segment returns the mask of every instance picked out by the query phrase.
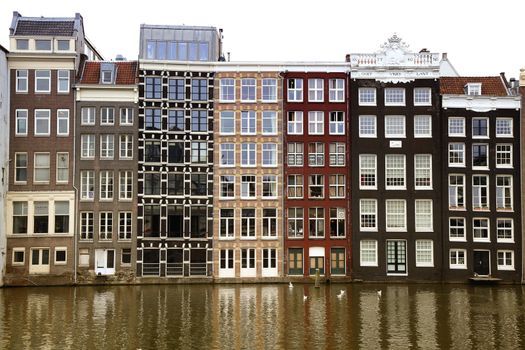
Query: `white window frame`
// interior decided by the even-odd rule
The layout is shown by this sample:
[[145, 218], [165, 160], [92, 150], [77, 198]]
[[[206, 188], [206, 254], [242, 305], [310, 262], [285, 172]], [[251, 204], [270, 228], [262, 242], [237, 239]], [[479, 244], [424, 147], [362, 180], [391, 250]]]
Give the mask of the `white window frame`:
[[[34, 157], [33, 168], [34, 166], [33, 173], [33, 182], [37, 184], [47, 184], [50, 182], [50, 178], [51, 168], [50, 170], [51, 165], [50, 161], [51, 161], [49, 152], [36, 152], [34, 153]], [[48, 161], [48, 166], [46, 167], [37, 167], [37, 164], [36, 159], [38, 155], [47, 155]], [[47, 169], [48, 174], [47, 175], [48, 180], [37, 180], [36, 172], [40, 169]]]
[[[328, 175], [329, 181], [329, 188], [328, 195], [329, 193], [329, 198], [335, 199], [339, 199], [346, 198], [346, 175], [344, 174], [330, 174]], [[335, 195], [332, 195], [332, 189], [334, 189]], [[341, 189], [343, 194], [339, 195], [341, 191]], [[331, 181], [334, 180], [336, 181]]]
[[[95, 183], [95, 172], [92, 170], [82, 170], [80, 173], [81, 190], [81, 194], [80, 201], [93, 201], [95, 197], [96, 190]], [[89, 191], [90, 187], [92, 187], [94, 191]]]
[[[513, 138], [514, 136], [513, 129], [513, 121], [515, 121], [511, 118], [506, 118], [498, 117], [496, 118], [495, 127], [495, 133], [497, 138]], [[497, 124], [503, 122], [508, 122], [509, 124], [510, 133], [504, 133], [498, 132], [498, 127], [502, 128]]]
[[[271, 110], [265, 110], [263, 111], [262, 112], [262, 127], [261, 129], [262, 135], [277, 135], [277, 129], [278, 131], [277, 122], [277, 111]], [[271, 124], [271, 130], [265, 130], [265, 122], [269, 121]]]
[[345, 79], [329, 79], [329, 102], [344, 102], [345, 98]]
[[320, 111], [309, 111], [308, 114], [308, 134], [311, 135], [324, 135], [324, 112]]
[[[288, 78], [286, 84], [287, 82], [287, 101], [290, 102], [303, 102], [303, 90], [304, 86], [302, 78]], [[294, 87], [290, 89], [290, 85], [291, 81], [294, 81]], [[299, 87], [297, 86], [300, 85]]]
[[[12, 259], [11, 261], [13, 266], [24, 266], [26, 261], [26, 255], [25, 248], [21, 247], [16, 247], [12, 248]], [[15, 253], [18, 252], [23, 252], [23, 260], [20, 262], [16, 262], [15, 259]]]
[[133, 171], [129, 170], [122, 170], [120, 171], [119, 172], [119, 198], [118, 196], [119, 201], [131, 201], [133, 198]]
[[[418, 88], [414, 88], [413, 95], [414, 93], [414, 106], [431, 106], [432, 104], [432, 93], [431, 88], [425, 87], [416, 87]], [[418, 101], [418, 97], [422, 97], [424, 95], [428, 95], [428, 100], [425, 99], [424, 101], [420, 99], [420, 101]]]
[[[51, 130], [51, 110], [47, 109], [35, 109], [34, 112], [34, 135], [37, 136], [50, 136]], [[37, 124], [40, 119], [44, 120], [47, 119], [47, 132], [38, 132]], [[38, 117], [37, 114], [41, 112], [43, 113], [46, 112], [47, 116], [46, 118]]]
[[119, 124], [121, 125], [132, 126], [134, 123], [134, 109], [130, 107], [122, 107], [124, 108], [120, 108], [120, 113]]
[[362, 87], [358, 89], [358, 100], [359, 106], [376, 106], [377, 104], [377, 90], [376, 88], [366, 87]]
[[[308, 101], [311, 102], [324, 102], [324, 79], [312, 78], [314, 79], [308, 79]], [[320, 93], [320, 97], [319, 99], [319, 95]]]
[[133, 142], [133, 135], [131, 134], [123, 134], [119, 135], [119, 159], [128, 160], [133, 159], [133, 150], [134, 146]]
[[[276, 199], [278, 196], [278, 186], [277, 175], [271, 174], [266, 174], [261, 177], [262, 186], [261, 195], [263, 199]], [[264, 188], [265, 184], [269, 185], [272, 190], [273, 195], [265, 195]]]
[[[105, 106], [100, 108], [100, 125], [114, 125], [115, 123], [115, 108], [113, 107], [109, 107]], [[110, 115], [110, 110], [112, 113], [112, 120], [109, 119]]]
[[[20, 70], [16, 70], [15, 77], [16, 75], [16, 87], [15, 89], [16, 93], [27, 93], [28, 91], [29, 84], [28, 75], [29, 75], [28, 70], [24, 69]], [[21, 81], [25, 81], [25, 89], [20, 89]], [[25, 72], [25, 76], [22, 75], [22, 72]]]
[[[257, 195], [257, 189], [256, 185], [257, 181], [257, 176], [255, 175], [248, 174], [244, 174], [242, 175], [241, 176], [241, 199], [256, 199]], [[253, 196], [249, 194], [250, 185], [253, 184], [254, 191]], [[253, 181], [243, 181], [243, 177], [253, 177]]]
[[[288, 174], [287, 189], [287, 194], [286, 194], [288, 199], [300, 199], [304, 198], [305, 193], [304, 190], [304, 176], [301, 174], [290, 174], [289, 176]], [[290, 178], [293, 177], [294, 179], [294, 184], [290, 184]], [[301, 196], [297, 196], [298, 189], [300, 189], [302, 195]], [[290, 193], [293, 188], [293, 190], [294, 196], [290, 196]], [[299, 184], [298, 185], [297, 179], [301, 179], [301, 183]]]
[[[488, 117], [476, 117], [471, 119], [471, 135], [473, 139], [485, 139], [490, 138], [490, 121]], [[487, 129], [487, 134], [485, 135], [474, 135], [474, 120], [484, 120], [486, 121]]]
[[[254, 78], [247, 77], [241, 79], [241, 102], [244, 103], [251, 103], [256, 102], [257, 98], [257, 80]], [[244, 88], [248, 89], [247, 92], [247, 96], [243, 96], [245, 95], [243, 90]], [[251, 98], [250, 97], [252, 90], [253, 88], [253, 99]]]
[[[15, 136], [27, 136], [28, 134], [28, 110], [26, 109], [16, 109], [15, 112]], [[20, 126], [20, 121], [24, 121], [25, 128], [25, 132], [19, 132]]]
[[[496, 175], [496, 211], [513, 211], [514, 207], [513, 196], [513, 175]], [[503, 178], [510, 178], [509, 185], [500, 185], [499, 180]], [[508, 189], [509, 198], [510, 202], [510, 207], [506, 207], [507, 198], [506, 193]], [[500, 206], [501, 196], [500, 191], [503, 191], [503, 206]]]
[[[254, 110], [243, 110], [245, 111], [241, 111], [241, 127], [240, 134], [243, 135], [256, 135], [257, 131], [257, 112]], [[246, 128], [245, 126], [246, 123]]]
[[[15, 154], [14, 167], [15, 168], [14, 179], [15, 184], [26, 184], [29, 173], [28, 172], [28, 165], [29, 161], [28, 154], [27, 152], [16, 152]], [[18, 172], [19, 169], [25, 169], [26, 173], [25, 180], [19, 180], [17, 176]], [[25, 156], [25, 167], [20, 166], [20, 168], [18, 165], [18, 160], [19, 156], [23, 156], [21, 155]]]
[[[452, 269], [467, 269], [467, 253], [466, 249], [458, 249], [454, 248], [449, 250], [449, 268]], [[464, 262], [462, 264], [458, 262], [460, 254], [461, 253], [462, 253]], [[453, 253], [456, 260], [456, 263], [452, 264], [453, 255]]]
[[[70, 90], [70, 71], [68, 70], [57, 70], [57, 93], [64, 94], [69, 94]], [[61, 84], [61, 82], [65, 82], [64, 81], [68, 83], [66, 83], [67, 87], [68, 88], [64, 90], [60, 88]]]
[[[227, 175], [220, 175], [219, 180], [219, 198], [223, 200], [226, 200], [235, 199], [235, 195], [236, 177], [235, 175], [229, 175], [225, 174]], [[233, 185], [233, 193], [229, 196], [225, 196], [224, 194], [228, 192], [223, 192], [223, 185], [226, 185], [224, 184]], [[234, 181], [230, 182], [223, 181], [227, 178], [234, 179], [232, 180]]]
[[[385, 190], [405, 190], [407, 181], [406, 180], [406, 155], [402, 154], [386, 154], [385, 157]], [[388, 183], [389, 179], [393, 179], [397, 178], [391, 174], [398, 171], [402, 169], [403, 173], [402, 180], [403, 184], [394, 184], [389, 185]], [[402, 160], [402, 167], [397, 166], [389, 167], [389, 159], [395, 159]]]
[[[344, 135], [345, 133], [345, 113], [341, 111], [331, 111], [333, 112], [329, 112], [329, 134], [332, 135]], [[336, 120], [340, 117], [338, 116], [342, 116], [342, 121]]]
[[[54, 250], [54, 265], [67, 265], [67, 259], [68, 261], [67, 252], [67, 247], [55, 247]], [[57, 252], [59, 252], [60, 251], [64, 251], [65, 253], [65, 261], [58, 261], [57, 258]]]
[[[414, 154], [414, 185], [416, 190], [428, 190], [433, 188], [432, 159], [432, 154]], [[428, 173], [429, 185], [418, 185], [418, 179], [425, 179], [426, 177], [421, 175]], [[421, 166], [423, 161], [428, 162], [428, 167]]]
[[[497, 242], [500, 243], [515, 243], [514, 236], [514, 220], [511, 218], [497, 218], [496, 221], [496, 232]], [[508, 238], [504, 237], [500, 238], [500, 231], [504, 231], [502, 230], [510, 230], [510, 238]], [[510, 222], [510, 227], [504, 226], [505, 227], [500, 227], [500, 223], [504, 223], [505, 222]]]
[[[501, 168], [512, 169], [513, 167], [513, 144], [508, 143], [510, 144], [496, 144], [496, 168]], [[504, 163], [500, 161], [505, 160], [508, 159], [511, 161]], [[509, 156], [504, 156], [506, 154]]]
[[277, 165], [277, 144], [275, 143], [263, 143], [262, 146], [262, 167], [276, 167]]
[[[241, 240], [255, 240], [257, 236], [257, 209], [252, 207], [247, 208], [241, 208], [240, 223], [240, 230], [239, 234]], [[251, 214], [253, 210], [253, 216], [244, 214], [246, 210], [247, 212], [249, 209]], [[246, 233], [244, 236], [243, 231], [244, 227], [246, 227]], [[251, 229], [252, 226], [253, 232]], [[246, 225], [243, 224], [246, 223]]]
[[[51, 70], [36, 70], [34, 71], [35, 83], [34, 81], [35, 94], [44, 93], [50, 93], [51, 91], [51, 79], [52, 81], [51, 74]], [[41, 80], [47, 80], [47, 89], [43, 90], [39, 90], [38, 87], [38, 82]], [[38, 73], [45, 73], [43, 72], [47, 72], [48, 77], [42, 77], [44, 76], [37, 77]]]
[[[365, 267], [377, 267], [378, 265], [378, 244], [377, 240], [371, 240], [365, 239], [367, 240], [361, 240], [360, 243], [360, 266]], [[376, 258], [373, 260], [364, 260], [363, 257], [364, 253], [363, 255], [364, 250], [368, 252], [367, 256], [372, 256], [372, 255]], [[367, 243], [367, 247], [363, 246], [366, 245], [363, 243]]]
[[[271, 239], [277, 239], [279, 230], [278, 219], [279, 218], [278, 213], [278, 208], [272, 207], [263, 207], [261, 210], [261, 237], [266, 240]], [[265, 210], [275, 210], [275, 216], [265, 216]], [[275, 232], [271, 232], [272, 223], [276, 224], [275, 225]], [[270, 234], [265, 233], [265, 227], [267, 230]]]
[[[133, 233], [133, 216], [131, 211], [119, 211], [118, 214], [118, 240], [121, 241], [130, 241], [132, 237]], [[122, 232], [124, 237], [121, 237]]]
[[[58, 109], [57, 112], [57, 121], [56, 128], [57, 136], [69, 136], [69, 122], [70, 120], [69, 115], [70, 117], [69, 109]], [[64, 132], [60, 132], [60, 123], [65, 121], [66, 125], [67, 132], [63, 133]]]
[[481, 93], [482, 83], [467, 83], [466, 85], [466, 89], [467, 95], [473, 96], [477, 96], [481, 95]]
[[[415, 232], [433, 232], [433, 201], [429, 199], [416, 199], [415, 202]], [[428, 222], [428, 226], [424, 226], [417, 223], [422, 221], [425, 217]], [[423, 204], [430, 204], [429, 211], [423, 211]]]
[[329, 144], [329, 166], [332, 167], [342, 167], [346, 165], [346, 144], [343, 142], [333, 142]]
[[[220, 81], [220, 92], [219, 101], [224, 103], [227, 102], [234, 102], [235, 100], [235, 90], [236, 80], [233, 78], [221, 78]], [[232, 92], [227, 90], [232, 89]]]
[[312, 142], [308, 143], [308, 166], [311, 167], [321, 167], [325, 165], [325, 144], [322, 142]]
[[[114, 134], [101, 134], [100, 137], [100, 158], [103, 159], [109, 160], [114, 159], [115, 139]], [[103, 138], [107, 138], [104, 142]]]
[[[415, 259], [416, 267], [434, 267], [434, 257], [433, 240], [429, 239], [419, 239], [415, 241]], [[419, 260], [422, 254], [430, 254], [430, 261], [423, 261]], [[423, 245], [427, 245], [427, 247], [422, 247]], [[430, 247], [428, 245], [430, 242]]]
[[[466, 160], [465, 147], [465, 143], [452, 142], [448, 144], [448, 150], [447, 154], [448, 160], [448, 166], [451, 167], [465, 167]], [[451, 162], [451, 158], [452, 152], [456, 153], [459, 155], [463, 154], [462, 155], [462, 161], [460, 162]], [[456, 149], [452, 149], [450, 148], [454, 146], [460, 146], [460, 148]]]
[[[221, 110], [219, 115], [220, 135], [235, 135], [236, 129], [235, 111], [227, 110]], [[225, 131], [224, 126], [226, 121], [230, 121], [230, 119], [233, 125], [232, 129], [229, 131]]]
[[[488, 144], [480, 143], [475, 143], [473, 144], [472, 145], [472, 169], [481, 170], [488, 170], [489, 168], [489, 155], [490, 151], [489, 146]], [[486, 165], [480, 165], [482, 166], [476, 165], [474, 165], [474, 147], [477, 146], [484, 146], [486, 151]]]
[[[448, 136], [451, 137], [465, 137], [466, 135], [466, 127], [465, 118], [463, 117], [449, 117], [448, 120]], [[460, 121], [462, 132], [452, 132], [451, 129], [454, 128], [460, 128], [459, 124], [453, 125], [453, 124]]]
[[[378, 232], [378, 210], [377, 199], [361, 198], [359, 204], [360, 211], [359, 214], [359, 221], [360, 231], [365, 232]], [[375, 226], [363, 226], [363, 220], [365, 215], [370, 217], [374, 216]], [[365, 204], [372, 204], [372, 210], [365, 210]]]
[[[231, 240], [235, 239], [235, 210], [236, 209], [227, 207], [229, 208], [224, 207], [226, 208], [219, 208], [219, 228], [218, 232], [219, 236], [219, 240]], [[223, 216], [223, 210], [233, 211], [233, 216]], [[233, 223], [233, 230], [231, 233], [229, 229], [230, 225], [230, 221], [234, 222]], [[222, 234], [223, 228], [224, 226], [225, 230], [225, 235]]]
[[[95, 125], [96, 123], [96, 108], [94, 107], [81, 107], [81, 125]], [[85, 117], [89, 118], [86, 121]]]
[[[359, 154], [359, 189], [364, 190], [376, 190], [378, 181], [377, 176], [377, 155], [373, 154]], [[372, 171], [374, 178], [374, 185], [364, 185], [362, 180], [364, 175], [372, 175]], [[373, 160], [374, 164], [367, 167], [364, 166], [364, 159], [369, 159], [367, 163]], [[363, 171], [368, 170], [365, 172]]]
[[95, 134], [81, 134], [81, 156], [80, 154], [81, 159], [94, 159], [95, 157], [96, 145], [96, 139]]
[[[385, 138], [406, 138], [406, 117], [403, 115], [386, 115], [384, 118]], [[402, 127], [402, 130], [398, 132], [391, 129], [397, 129]], [[403, 123], [398, 123], [400, 121]]]
[[[490, 219], [485, 217], [473, 217], [472, 222], [472, 238], [473, 242], [490, 242]], [[476, 231], [479, 230], [486, 230], [486, 237], [476, 237]], [[478, 226], [477, 227], [476, 221], [485, 222], [486, 222], [486, 227]]]
[[[384, 89], [384, 105], [387, 106], [405, 106], [406, 104], [406, 93], [405, 88], [400, 88], [390, 87]], [[402, 101], [397, 101], [397, 97], [402, 97]], [[395, 98], [396, 100], [393, 99]]]
[[[385, 212], [386, 232], [407, 232], [407, 209], [406, 200], [394, 199], [387, 199], [385, 202]], [[402, 221], [403, 226], [397, 227], [393, 225], [394, 216], [398, 216], [398, 220], [400, 218], [404, 219]], [[397, 207], [404, 210], [397, 212], [393, 213], [388, 210], [391, 209], [395, 209], [391, 207], [395, 204], [402, 205]]]
[[[113, 231], [114, 221], [113, 212], [111, 211], [102, 211], [100, 212], [99, 213], [99, 234], [98, 239], [103, 241], [112, 240], [113, 236]], [[103, 223], [104, 220], [104, 225]]]
[[257, 144], [255, 143], [241, 143], [241, 167], [255, 167], [256, 165], [257, 153]]
[[99, 173], [99, 201], [113, 201], [115, 188], [114, 183], [114, 172], [107, 170], [101, 170]]
[[[513, 250], [497, 250], [496, 261], [497, 259], [497, 269], [500, 271], [514, 271], [515, 269], [515, 255]], [[505, 261], [507, 257], [505, 256], [510, 255], [511, 263], [510, 265], [506, 264], [500, 264], [500, 253], [504, 255], [504, 261]]]
[[[67, 152], [57, 152], [56, 157], [56, 183], [59, 184], [65, 184], [69, 183], [69, 153]], [[60, 163], [59, 162], [59, 157], [61, 156], [66, 155], [66, 166], [68, 167], [63, 168], [59, 168]], [[59, 178], [61, 169], [67, 169], [66, 175], [66, 179], [61, 179]]]
[[[448, 197], [449, 210], [465, 210], [466, 206], [466, 200], [467, 196], [466, 189], [466, 179], [464, 174], [449, 174], [448, 179], [448, 189], [449, 199]], [[451, 186], [455, 186], [454, 187], [454, 193], [456, 200], [456, 204], [458, 201], [458, 189], [461, 188], [463, 189], [463, 195], [462, 193], [463, 201], [462, 205], [458, 205], [454, 206], [451, 205], [451, 200], [450, 196], [451, 190]], [[463, 184], [461, 185], [454, 184], [454, 185], [451, 184], [451, 177], [458, 177], [462, 179]]]
[[[466, 242], [466, 240], [467, 234], [466, 236], [467, 228], [467, 221], [465, 217], [449, 217], [448, 223], [449, 239], [450, 242]], [[452, 229], [458, 229], [456, 230], [462, 229], [463, 231], [463, 235], [461, 236], [456, 236], [452, 237], [451, 234]], [[461, 220], [463, 222], [463, 226], [451, 226], [451, 220], [455, 220], [457, 221]]]
[[[221, 143], [220, 146], [220, 151], [219, 149], [220, 155], [219, 166], [222, 167], [235, 167], [235, 143]], [[229, 157], [230, 153], [232, 156], [232, 158]]]
[[[288, 167], [303, 167], [304, 165], [304, 143], [300, 142], [291, 142], [287, 143], [287, 163]], [[293, 159], [293, 161], [289, 160]], [[300, 150], [297, 149], [300, 148]]]
[[[262, 80], [262, 94], [261, 99], [263, 103], [273, 103], [277, 102], [277, 85], [278, 87], [277, 79], [271, 78], [265, 78], [263, 79]], [[264, 94], [269, 91], [271, 93], [269, 94]]]
[[[287, 134], [290, 135], [303, 135], [304, 121], [304, 115], [302, 111], [289, 111], [287, 114]], [[293, 120], [289, 119], [293, 116]]]
[[[414, 118], [414, 138], [431, 138], [432, 136], [432, 116], [430, 115], [415, 115]], [[428, 125], [427, 131], [425, 132], [420, 132], [421, 128], [418, 131], [418, 125], [420, 128], [423, 122]]]
[[[472, 210], [479, 211], [485, 211], [489, 210], [490, 206], [490, 189], [489, 185], [490, 183], [489, 176], [487, 175], [474, 174], [472, 177]], [[474, 185], [474, 179], [478, 177], [486, 179], [486, 185]], [[482, 198], [481, 193], [483, 188], [485, 188], [486, 196], [486, 206], [482, 206], [481, 199]], [[476, 194], [480, 199], [480, 206], [476, 206], [475, 199]]]
[[[323, 174], [309, 174], [308, 177], [308, 198], [318, 199], [322, 199], [326, 197], [325, 190], [325, 175]], [[321, 193], [320, 196], [314, 196], [312, 193], [312, 189], [321, 189]]]
[[[360, 115], [359, 118], [359, 137], [362, 138], [377, 138], [377, 116], [373, 115]], [[363, 123], [367, 120], [373, 121], [373, 133], [363, 133], [365, 125]], [[371, 125], [366, 125], [366, 127], [371, 127]]]

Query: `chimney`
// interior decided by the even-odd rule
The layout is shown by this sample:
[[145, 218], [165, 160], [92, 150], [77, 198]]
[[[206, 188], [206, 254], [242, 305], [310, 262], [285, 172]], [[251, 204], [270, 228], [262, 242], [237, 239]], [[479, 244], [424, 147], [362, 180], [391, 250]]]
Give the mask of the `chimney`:
[[19, 18], [23, 16], [17, 11], [13, 11], [13, 16], [10, 28], [9, 27], [10, 33], [10, 35], [13, 35], [16, 28], [17, 23]]
[[350, 56], [351, 58], [350, 54], [346, 54], [345, 58], [345, 62], [350, 62]]
[[442, 60], [446, 60], [444, 61], [448, 60], [447, 53], [443, 53], [442, 56]]

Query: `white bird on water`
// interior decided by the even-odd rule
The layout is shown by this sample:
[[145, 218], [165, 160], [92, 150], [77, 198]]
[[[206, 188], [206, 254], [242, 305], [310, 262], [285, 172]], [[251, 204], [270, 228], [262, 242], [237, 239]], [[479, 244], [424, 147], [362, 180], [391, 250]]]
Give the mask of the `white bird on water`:
[[344, 290], [341, 290], [339, 294], [336, 296], [340, 299], [344, 296], [345, 292]]
[[294, 287], [293, 286], [292, 282], [289, 282], [289, 285], [288, 285], [290, 289]]
[[303, 297], [303, 301], [306, 301], [308, 298], [308, 296], [304, 295]]
[[380, 298], [382, 295], [382, 291], [380, 290], [378, 290], [377, 293], [378, 298]]

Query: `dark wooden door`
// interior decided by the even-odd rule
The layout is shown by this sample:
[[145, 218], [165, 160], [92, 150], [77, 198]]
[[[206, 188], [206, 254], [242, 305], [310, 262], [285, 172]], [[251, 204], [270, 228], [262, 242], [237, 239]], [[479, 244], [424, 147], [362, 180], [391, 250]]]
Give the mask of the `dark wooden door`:
[[489, 275], [490, 271], [490, 252], [488, 251], [474, 251], [474, 257], [473, 255], [474, 263], [474, 272], [478, 274], [479, 275]]

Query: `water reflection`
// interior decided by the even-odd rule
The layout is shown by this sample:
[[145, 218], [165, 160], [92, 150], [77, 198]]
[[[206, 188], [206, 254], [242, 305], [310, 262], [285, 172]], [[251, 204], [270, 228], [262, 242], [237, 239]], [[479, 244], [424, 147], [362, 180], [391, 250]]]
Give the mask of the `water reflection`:
[[[27, 349], [49, 348], [94, 349], [108, 348], [149, 349], [197, 348], [232, 349], [340, 349], [361, 348], [365, 349], [448, 348], [503, 348], [516, 349], [525, 347], [525, 302], [524, 289], [520, 286], [483, 287], [427, 285], [328, 285], [317, 289], [310, 285], [297, 285], [290, 289], [287, 285], [226, 285], [222, 286], [196, 285], [54, 288], [21, 288], [0, 290], [0, 348]], [[380, 298], [376, 290], [383, 291]]]

